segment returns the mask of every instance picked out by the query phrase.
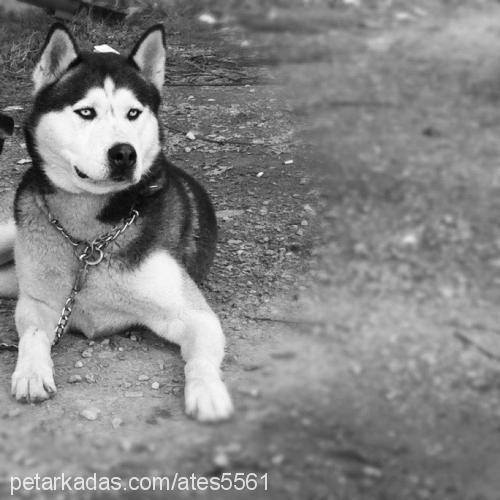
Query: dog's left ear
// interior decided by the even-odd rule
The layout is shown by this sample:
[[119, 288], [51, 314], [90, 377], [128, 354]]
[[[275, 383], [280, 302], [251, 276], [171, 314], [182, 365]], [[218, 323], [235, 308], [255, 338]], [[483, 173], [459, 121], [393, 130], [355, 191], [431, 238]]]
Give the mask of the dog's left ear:
[[152, 27], [144, 33], [130, 54], [129, 58], [138, 68], [145, 79], [153, 84], [161, 94], [164, 81], [165, 71], [166, 46], [165, 41], [165, 33], [163, 25], [159, 24]]

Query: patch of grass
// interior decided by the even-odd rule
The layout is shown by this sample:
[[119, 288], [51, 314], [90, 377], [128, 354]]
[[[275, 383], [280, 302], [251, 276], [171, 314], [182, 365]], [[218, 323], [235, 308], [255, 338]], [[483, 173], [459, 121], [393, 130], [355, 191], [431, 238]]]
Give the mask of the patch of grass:
[[[2, 28], [0, 35], [0, 54], [1, 80], [28, 78], [35, 64], [49, 28], [56, 20], [41, 9], [35, 9], [26, 11], [21, 14], [6, 13], [0, 9], [0, 21]], [[123, 21], [118, 23], [107, 24], [102, 20], [97, 19], [86, 13], [76, 16], [74, 20], [65, 23], [81, 45], [82, 49], [92, 50], [93, 45], [107, 43], [119, 49], [131, 48], [133, 44], [145, 27], [164, 20], [163, 16], [157, 14], [153, 20], [151, 11], [146, 11], [143, 16], [133, 19], [132, 23]]]
[[42, 42], [42, 39], [39, 32], [31, 32], [26, 36], [14, 40], [4, 49], [0, 55], [0, 66], [3, 72], [6, 72], [12, 75], [22, 75], [27, 69], [33, 65], [40, 46]]
[[[166, 29], [168, 49], [167, 55], [168, 81], [173, 84], [200, 84], [202, 80], [209, 84], [216, 75], [222, 81], [231, 83], [235, 77], [239, 80], [241, 75], [233, 75], [235, 60], [241, 66], [244, 62], [230, 43], [224, 41], [217, 29], [197, 22], [196, 16], [210, 5], [203, 0], [194, 0], [188, 5], [178, 0], [141, 0], [144, 9], [124, 20], [116, 22], [107, 22], [84, 11], [66, 24], [77, 40], [82, 50], [92, 50], [94, 45], [106, 43], [126, 55], [145, 29], [157, 23], [163, 23]], [[9, 13], [0, 7], [0, 69], [0, 106], [10, 104], [21, 99], [29, 99], [29, 88], [31, 84], [31, 73], [35, 64], [49, 28], [57, 20], [42, 9], [30, 9], [17, 14]], [[26, 91], [18, 92], [24, 86]]]
[[22, 76], [33, 67], [35, 61], [45, 36], [44, 32], [47, 30], [51, 23], [51, 19], [42, 11], [29, 10], [20, 15], [8, 14], [4, 12], [0, 12], [0, 20], [2, 27], [0, 34], [0, 65], [3, 78], [10, 76], [18, 77]]

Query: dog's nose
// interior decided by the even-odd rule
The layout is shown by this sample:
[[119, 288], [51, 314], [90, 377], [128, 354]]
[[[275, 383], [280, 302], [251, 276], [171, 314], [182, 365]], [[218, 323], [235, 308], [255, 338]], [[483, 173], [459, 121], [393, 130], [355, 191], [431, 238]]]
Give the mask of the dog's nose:
[[114, 180], [119, 181], [132, 178], [133, 170], [136, 164], [137, 155], [135, 150], [131, 144], [125, 143], [118, 143], [111, 147], [108, 152], [108, 158], [110, 169], [110, 177]]

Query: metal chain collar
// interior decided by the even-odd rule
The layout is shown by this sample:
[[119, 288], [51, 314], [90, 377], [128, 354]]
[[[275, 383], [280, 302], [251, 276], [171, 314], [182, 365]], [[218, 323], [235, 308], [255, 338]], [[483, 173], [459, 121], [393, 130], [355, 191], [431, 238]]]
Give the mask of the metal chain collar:
[[[122, 224], [97, 237], [90, 242], [85, 240], [79, 240], [70, 235], [58, 220], [50, 212], [45, 199], [43, 199], [43, 206], [39, 207], [46, 213], [50, 222], [75, 249], [75, 254], [79, 262], [79, 267], [70, 294], [66, 300], [59, 319], [55, 329], [55, 337], [52, 346], [55, 346], [61, 339], [67, 327], [77, 295], [84, 286], [89, 267], [97, 266], [103, 261], [104, 255], [104, 250], [132, 225], [140, 214], [136, 209], [132, 208], [128, 217], [123, 220]], [[17, 348], [16, 344], [0, 343], [0, 349], [8, 349], [12, 350]]]
[[77, 255], [79, 266], [72, 289], [65, 303], [55, 329], [55, 337], [52, 345], [55, 346], [61, 339], [67, 327], [77, 295], [85, 284], [88, 268], [99, 265], [103, 261], [105, 248], [114, 241], [132, 225], [140, 214], [133, 207], [128, 217], [124, 219], [121, 225], [97, 237], [90, 242], [83, 240], [78, 240], [70, 235], [56, 218], [47, 210], [50, 223], [54, 226], [73, 247], [81, 249]]

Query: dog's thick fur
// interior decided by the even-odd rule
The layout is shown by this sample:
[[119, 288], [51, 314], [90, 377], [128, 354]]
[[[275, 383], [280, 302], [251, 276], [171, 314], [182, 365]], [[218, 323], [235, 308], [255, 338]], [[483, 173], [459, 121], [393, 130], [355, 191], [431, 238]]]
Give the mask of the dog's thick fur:
[[[19, 401], [43, 401], [56, 392], [51, 355], [54, 330], [78, 269], [78, 263], [73, 248], [50, 222], [44, 204], [74, 238], [90, 241], [121, 223], [135, 207], [139, 213], [137, 220], [106, 250], [104, 263], [90, 269], [85, 286], [78, 295], [69, 326], [90, 338], [140, 325], [179, 345], [186, 364], [185, 404], [187, 413], [201, 420], [212, 421], [229, 417], [232, 412], [231, 400], [219, 373], [224, 350], [224, 337], [218, 318], [207, 304], [196, 284], [206, 274], [215, 250], [216, 224], [213, 208], [205, 191], [194, 179], [168, 162], [161, 152], [161, 128], [157, 119], [164, 77], [165, 45], [163, 27], [155, 26], [142, 36], [128, 58], [112, 53], [81, 53], [67, 28], [58, 24], [51, 29], [33, 75], [35, 92], [33, 107], [25, 126], [27, 144], [33, 163], [17, 189], [14, 209], [15, 223], [3, 227], [0, 233], [0, 262], [7, 262], [10, 249], [14, 246], [15, 264], [4, 266], [0, 274], [0, 295], [19, 297], [16, 309], [16, 324], [19, 336], [19, 354], [12, 380], [12, 393]], [[112, 149], [115, 145], [119, 150], [118, 160]]]

